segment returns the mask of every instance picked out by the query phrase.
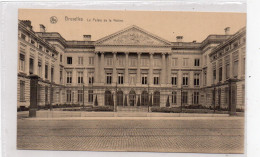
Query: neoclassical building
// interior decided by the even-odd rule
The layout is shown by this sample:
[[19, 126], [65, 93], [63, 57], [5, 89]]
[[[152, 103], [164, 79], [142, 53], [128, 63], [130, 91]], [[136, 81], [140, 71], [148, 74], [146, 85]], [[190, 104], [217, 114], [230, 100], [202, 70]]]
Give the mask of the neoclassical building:
[[107, 36], [96, 41], [91, 41], [91, 35], [83, 35], [83, 41], [72, 41], [66, 40], [57, 32], [46, 32], [44, 25], [40, 25], [40, 32], [34, 32], [30, 21], [26, 20], [19, 20], [18, 47], [18, 98], [17, 100], [18, 106], [30, 106], [30, 80], [29, 75], [34, 74], [39, 76], [38, 101], [38, 105], [57, 104], [70, 104], [93, 105], [96, 100], [99, 106], [107, 105], [111, 105], [112, 98], [117, 106], [166, 106], [166, 102], [169, 101], [171, 107], [194, 105], [212, 106], [224, 108], [228, 108], [231, 103], [235, 103], [238, 108], [244, 108], [245, 72], [245, 64], [246, 28], [243, 28], [233, 35], [229, 34], [229, 27], [226, 28], [222, 35], [209, 35], [203, 42], [182, 42], [182, 36], [177, 36], [176, 41], [172, 42], [168, 41], [134, 25]]

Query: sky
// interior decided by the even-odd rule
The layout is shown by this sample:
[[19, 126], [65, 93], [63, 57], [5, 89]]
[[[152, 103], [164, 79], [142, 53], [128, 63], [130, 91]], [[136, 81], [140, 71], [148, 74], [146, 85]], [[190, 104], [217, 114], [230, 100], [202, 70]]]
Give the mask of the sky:
[[[170, 42], [176, 42], [176, 36], [183, 36], [183, 42], [191, 42], [195, 40], [199, 42], [203, 41], [209, 34], [224, 34], [224, 28], [230, 27], [230, 33], [233, 34], [246, 25], [246, 13], [230, 13], [196, 12], [151, 11], [115, 11], [93, 10], [73, 10], [51, 9], [53, 10], [45, 9], [20, 9], [18, 17], [21, 20], [31, 20], [34, 31], [39, 32], [40, 28], [39, 24], [43, 24], [46, 28], [46, 32], [58, 32], [67, 40], [83, 40], [83, 35], [91, 35], [93, 41], [97, 40], [110, 34], [121, 30], [132, 25], [135, 25]], [[50, 20], [54, 16], [58, 19], [57, 23], [51, 23]], [[76, 21], [67, 20], [72, 18], [76, 18]], [[78, 19], [84, 20], [82, 22]]]

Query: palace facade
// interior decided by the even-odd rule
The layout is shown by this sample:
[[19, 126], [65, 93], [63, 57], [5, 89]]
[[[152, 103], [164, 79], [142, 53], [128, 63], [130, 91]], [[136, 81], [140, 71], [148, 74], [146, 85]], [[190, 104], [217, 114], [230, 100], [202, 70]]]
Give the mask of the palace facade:
[[19, 20], [18, 43], [18, 97], [17, 102], [18, 106], [30, 106], [30, 75], [34, 74], [39, 76], [38, 100], [38, 105], [69, 104], [94, 105], [95, 98], [99, 106], [107, 105], [111, 105], [111, 98], [119, 106], [166, 106], [167, 100], [172, 107], [183, 105], [200, 105], [210, 107], [228, 108], [231, 103], [235, 103], [237, 108], [244, 109], [245, 81], [245, 62], [246, 40], [246, 28], [243, 28], [233, 35], [229, 34], [229, 27], [226, 28], [222, 35], [209, 35], [203, 42], [182, 42], [182, 36], [177, 36], [176, 41], [172, 42], [163, 39], [136, 26], [131, 26], [96, 41], [91, 41], [91, 35], [83, 35], [83, 41], [70, 41], [66, 40], [57, 32], [46, 32], [44, 25], [40, 25], [40, 32], [34, 32], [30, 21], [26, 20]]

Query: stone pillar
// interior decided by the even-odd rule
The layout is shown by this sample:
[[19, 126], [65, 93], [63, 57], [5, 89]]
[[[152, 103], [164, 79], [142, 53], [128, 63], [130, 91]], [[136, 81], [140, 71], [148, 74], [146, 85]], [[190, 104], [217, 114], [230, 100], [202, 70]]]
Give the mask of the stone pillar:
[[95, 52], [94, 64], [95, 68], [94, 66], [95, 70], [94, 75], [94, 83], [98, 83], [99, 81], [99, 77], [98, 79], [99, 74], [98, 76], [99, 72], [99, 68], [98, 57], [98, 52]]
[[233, 56], [234, 55], [230, 54], [230, 78], [233, 78]]
[[177, 87], [180, 88], [181, 88], [182, 84], [182, 71], [180, 69], [177, 74]]
[[116, 60], [116, 56], [117, 52], [113, 52], [113, 78], [112, 79], [113, 83], [116, 83], [117, 81], [117, 74], [116, 67], [117, 63]]
[[34, 62], [34, 68], [33, 66], [34, 70], [33, 68], [33, 74], [38, 75], [38, 52], [35, 53]]
[[125, 52], [125, 58], [126, 56], [125, 61], [125, 83], [128, 84], [129, 83], [128, 78], [129, 80], [129, 75], [127, 74], [129, 73], [128, 70], [129, 59], [128, 61], [129, 56], [129, 52]]
[[38, 85], [38, 81], [39, 77], [36, 75], [30, 75], [30, 102], [29, 117], [36, 117], [36, 112], [38, 108], [38, 99], [37, 101], [38, 91], [37, 89]]
[[150, 55], [150, 59], [149, 72], [149, 82], [152, 86], [153, 82], [153, 63], [154, 65], [153, 54], [155, 53], [151, 52], [149, 53]]
[[242, 71], [242, 67], [241, 69], [242, 65], [242, 59], [241, 55], [242, 57], [241, 52], [240, 50], [238, 53], [238, 67], [237, 74], [238, 72], [237, 78], [240, 79], [242, 75], [241, 76]]
[[163, 81], [160, 83], [164, 85], [166, 82], [166, 62], [165, 53], [162, 53], [162, 71], [161, 80]]
[[104, 52], [101, 52], [101, 58], [100, 71], [100, 83], [104, 83], [106, 81], [104, 79], [106, 78], [104, 77], [105, 75], [104, 66], [104, 61], [105, 63], [104, 58]]
[[30, 61], [29, 62], [30, 58], [30, 54], [29, 50], [28, 50], [25, 55], [25, 72], [28, 76], [29, 75]]
[[48, 79], [47, 80], [51, 81], [51, 69], [52, 65], [50, 60], [49, 62], [48, 67]]
[[45, 60], [45, 56], [43, 54], [42, 61], [42, 74], [39, 74], [40, 77], [45, 80], [45, 63], [46, 65]]
[[172, 62], [171, 58], [171, 54], [169, 52], [167, 60], [167, 77], [168, 81], [167, 79], [167, 84], [169, 84], [170, 86], [171, 82], [171, 60]]
[[140, 74], [140, 70], [141, 58], [141, 52], [137, 52], [138, 57], [137, 64], [137, 84], [140, 84], [141, 83], [140, 79], [141, 80], [140, 76], [141, 78]]

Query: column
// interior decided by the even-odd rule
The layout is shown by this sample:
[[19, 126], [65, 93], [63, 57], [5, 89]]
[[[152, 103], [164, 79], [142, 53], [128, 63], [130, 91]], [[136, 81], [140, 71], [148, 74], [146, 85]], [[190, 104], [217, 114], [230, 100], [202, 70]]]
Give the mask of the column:
[[218, 83], [219, 81], [219, 63], [220, 62], [216, 61], [216, 79], [215, 83]]
[[100, 71], [100, 80], [101, 78], [100, 83], [104, 83], [105, 82], [104, 79], [105, 72], [104, 71], [104, 61], [105, 63], [104, 58], [104, 52], [101, 52], [101, 58]]
[[141, 56], [141, 52], [137, 52], [138, 57], [137, 64], [137, 84], [140, 84], [141, 83], [140, 79], [141, 80], [140, 76], [141, 78], [140, 74], [140, 70]]
[[34, 59], [34, 66], [33, 69], [34, 67], [33, 72], [34, 74], [38, 75], [38, 52], [36, 51]]
[[150, 59], [149, 72], [149, 82], [152, 86], [153, 82], [153, 63], [154, 65], [153, 54], [155, 53], [151, 52], [149, 53], [150, 55]]
[[29, 75], [30, 61], [30, 52], [28, 49], [25, 55], [25, 72], [28, 76]]
[[171, 54], [169, 52], [167, 60], [167, 77], [168, 81], [167, 79], [167, 84], [171, 84], [171, 60], [172, 62], [171, 58]]
[[45, 80], [45, 63], [46, 65], [45, 60], [45, 56], [43, 54], [42, 59], [42, 74], [39, 74], [40, 77]]
[[194, 71], [190, 71], [189, 74], [189, 79], [188, 84], [190, 88], [194, 88]]
[[128, 80], [129, 76], [128, 75], [129, 71], [128, 73], [128, 69], [129, 59], [128, 61], [129, 56], [129, 52], [125, 52], [125, 58], [126, 56], [125, 61], [125, 82], [127, 85], [129, 81]]
[[238, 53], [238, 68], [237, 72], [238, 74], [237, 78], [240, 79], [242, 75], [241, 76], [242, 71], [242, 67], [241, 69], [243, 60], [241, 56], [242, 56], [241, 52], [242, 53], [241, 49]]
[[165, 84], [166, 82], [166, 62], [165, 53], [162, 53], [162, 71], [161, 80], [162, 80], [161, 84]]
[[95, 52], [94, 65], [95, 70], [94, 75], [94, 83], [100, 82], [99, 81], [98, 77], [99, 69], [98, 71], [99, 66], [98, 59], [98, 52]]
[[116, 60], [116, 56], [117, 52], [113, 52], [113, 78], [112, 79], [113, 83], [116, 83], [117, 81], [117, 76], [116, 67], [117, 63]]
[[180, 88], [181, 88], [182, 84], [182, 71], [180, 69], [177, 74], [177, 87]]
[[233, 78], [233, 55], [234, 54], [230, 53], [230, 78]]

